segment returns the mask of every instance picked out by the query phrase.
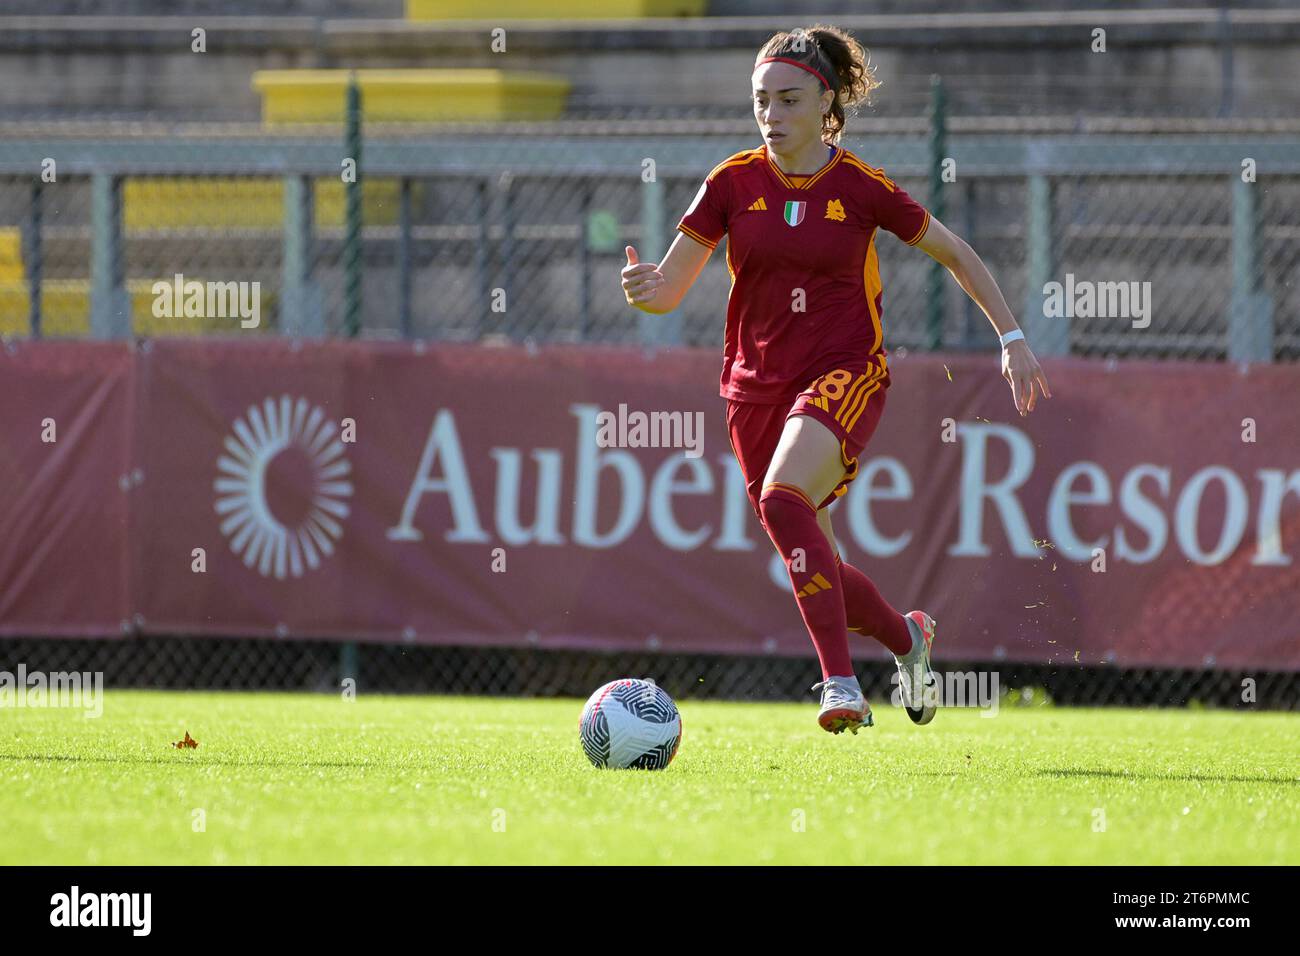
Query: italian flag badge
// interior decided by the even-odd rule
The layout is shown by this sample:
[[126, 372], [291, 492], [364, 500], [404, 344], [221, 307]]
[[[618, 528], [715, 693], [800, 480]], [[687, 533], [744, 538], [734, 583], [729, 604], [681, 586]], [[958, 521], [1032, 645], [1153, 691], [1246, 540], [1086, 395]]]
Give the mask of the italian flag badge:
[[792, 226], [797, 226], [803, 221], [805, 213], [806, 205], [806, 201], [786, 201], [784, 211], [784, 218], [788, 225]]

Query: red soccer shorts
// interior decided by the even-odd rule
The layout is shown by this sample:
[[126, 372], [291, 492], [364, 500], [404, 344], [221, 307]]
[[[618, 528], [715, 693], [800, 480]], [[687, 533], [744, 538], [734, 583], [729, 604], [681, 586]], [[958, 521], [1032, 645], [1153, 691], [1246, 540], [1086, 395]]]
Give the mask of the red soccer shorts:
[[824, 508], [843, 495], [859, 470], [859, 456], [877, 427], [884, 407], [889, 376], [883, 355], [878, 355], [862, 370], [835, 369], [817, 378], [790, 403], [762, 404], [729, 400], [727, 410], [728, 429], [733, 449], [745, 479], [747, 492], [755, 513], [759, 515], [759, 501], [769, 466], [788, 418], [795, 415], [806, 415], [820, 421], [839, 439], [845, 474], [834, 490], [817, 508]]

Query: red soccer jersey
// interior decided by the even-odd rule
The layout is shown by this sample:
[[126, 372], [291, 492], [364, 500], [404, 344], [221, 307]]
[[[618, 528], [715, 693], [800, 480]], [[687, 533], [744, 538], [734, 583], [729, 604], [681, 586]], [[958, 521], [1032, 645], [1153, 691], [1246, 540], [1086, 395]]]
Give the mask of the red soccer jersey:
[[876, 229], [883, 227], [911, 246], [920, 241], [929, 225], [929, 213], [883, 173], [837, 145], [824, 167], [810, 176], [787, 176], [769, 161], [766, 146], [734, 154], [711, 171], [677, 229], [711, 249], [727, 234], [727, 265], [733, 281], [728, 303], [720, 394], [728, 399], [769, 404], [791, 401], [814, 378], [833, 369], [863, 370], [883, 350], [882, 290], [875, 244]]

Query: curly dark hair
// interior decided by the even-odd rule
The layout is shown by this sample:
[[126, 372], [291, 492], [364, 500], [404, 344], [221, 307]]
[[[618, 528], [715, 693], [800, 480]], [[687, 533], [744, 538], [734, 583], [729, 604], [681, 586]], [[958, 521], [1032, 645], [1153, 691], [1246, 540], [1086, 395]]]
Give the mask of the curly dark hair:
[[834, 96], [829, 112], [823, 118], [823, 140], [829, 144], [837, 144], [845, 127], [846, 111], [862, 103], [870, 103], [870, 93], [882, 84], [876, 79], [869, 54], [849, 32], [829, 24], [816, 24], [812, 26], [775, 34], [761, 48], [756, 59], [779, 56], [805, 63], [825, 76]]

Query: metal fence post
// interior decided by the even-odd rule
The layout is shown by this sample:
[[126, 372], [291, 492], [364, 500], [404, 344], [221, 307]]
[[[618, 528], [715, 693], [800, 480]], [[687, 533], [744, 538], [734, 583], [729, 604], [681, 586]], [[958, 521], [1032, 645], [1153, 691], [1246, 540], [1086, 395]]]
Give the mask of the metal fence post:
[[354, 642], [349, 641], [340, 644], [339, 665], [339, 683], [341, 687], [345, 680], [353, 680], [353, 691], [355, 691], [359, 667], [359, 654], [358, 645]]
[[1053, 190], [1051, 180], [1043, 173], [1032, 173], [1028, 183], [1028, 215], [1026, 260], [1027, 266], [1026, 300], [1023, 324], [1031, 347], [1037, 356], [1060, 356], [1069, 354], [1070, 342], [1070, 326], [1068, 317], [1048, 317], [1043, 314], [1043, 287], [1053, 279], [1055, 268], [1054, 253]]
[[590, 217], [593, 187], [590, 181], [584, 181], [580, 186], [580, 195], [578, 212], [579, 222], [578, 275], [579, 315], [579, 340], [586, 342], [590, 333], [591, 308], [590, 295]]
[[1274, 318], [1271, 298], [1261, 287], [1260, 226], [1256, 184], [1245, 180], [1238, 173], [1233, 179], [1232, 255], [1233, 267], [1233, 282], [1227, 326], [1227, 354], [1230, 361], [1267, 362], [1273, 359]]
[[411, 268], [411, 180], [404, 176], [400, 182], [398, 266], [399, 300], [399, 328], [404, 339], [412, 339], [411, 315], [412, 275]]
[[[945, 193], [942, 169], [946, 151], [946, 97], [941, 77], [933, 74], [931, 83], [929, 157], [930, 162], [929, 201], [931, 215], [942, 222], [946, 216]], [[927, 348], [934, 351], [942, 347], [946, 276], [947, 269], [936, 260], [932, 260], [929, 267], [926, 332]]]
[[43, 185], [39, 178], [31, 187], [28, 224], [24, 257], [27, 267], [27, 276], [29, 300], [29, 328], [32, 338], [37, 339], [41, 338], [42, 332], [41, 288], [43, 264], [42, 223], [42, 203]]
[[281, 309], [280, 324], [282, 333], [294, 336], [318, 337], [324, 334], [323, 316], [311, 282], [313, 229], [313, 183], [306, 175], [289, 175], [284, 180], [284, 222]]
[[91, 321], [92, 336], [103, 339], [128, 338], [132, 333], [131, 305], [124, 283], [122, 220], [122, 178], [117, 174], [97, 173], [92, 178]]
[[481, 339], [489, 328], [490, 316], [491, 281], [491, 254], [489, 228], [490, 208], [490, 181], [485, 177], [476, 181], [475, 192], [476, 213], [479, 225], [475, 250], [475, 271], [478, 290], [477, 300], [479, 304], [474, 316], [475, 323], [471, 336], [472, 341]]
[[502, 290], [504, 310], [500, 329], [508, 335], [512, 335], [516, 332], [518, 323], [507, 318], [510, 308], [516, 304], [513, 299], [512, 290], [513, 270], [516, 264], [515, 258], [514, 213], [512, 198], [513, 174], [509, 169], [499, 175], [498, 179], [501, 225], [502, 232], [499, 261], [501, 268], [498, 287]]
[[[642, 181], [641, 200], [641, 248], [638, 253], [643, 261], [661, 262], [667, 250], [665, 203], [665, 188], [657, 173], [649, 182]], [[680, 344], [682, 340], [682, 318], [680, 313], [652, 314], [641, 312], [638, 321], [638, 334], [640, 343], [647, 348], [652, 349]]]
[[344, 280], [344, 330], [348, 337], [357, 338], [361, 325], [362, 290], [362, 179], [361, 96], [355, 73], [350, 76], [346, 96], [346, 122], [345, 145], [346, 155], [354, 161], [354, 176], [344, 183], [345, 195], [346, 224], [343, 252]]

